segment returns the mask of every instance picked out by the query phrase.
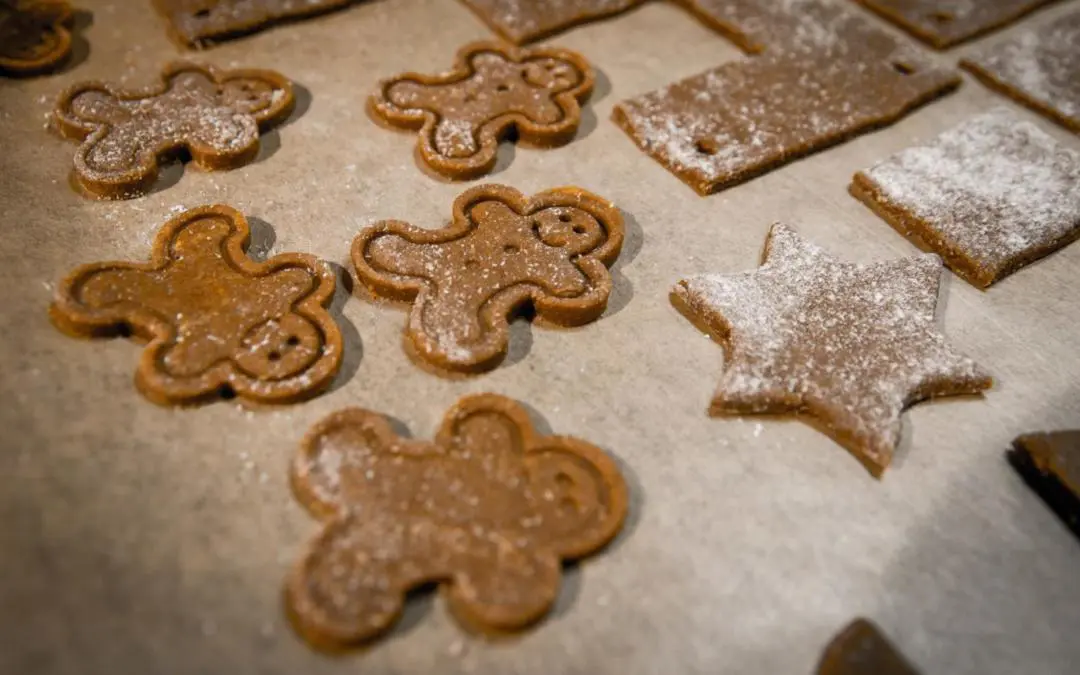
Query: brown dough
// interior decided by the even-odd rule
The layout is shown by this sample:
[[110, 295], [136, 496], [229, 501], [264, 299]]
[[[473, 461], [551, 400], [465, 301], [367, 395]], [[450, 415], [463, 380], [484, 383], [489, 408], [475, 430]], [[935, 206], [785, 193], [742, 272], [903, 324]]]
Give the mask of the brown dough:
[[97, 81], [76, 84], [61, 95], [53, 112], [61, 135], [82, 142], [74, 158], [74, 180], [81, 189], [91, 196], [111, 199], [136, 197], [148, 191], [156, 180], [160, 162], [185, 149], [198, 167], [208, 170], [232, 169], [252, 161], [259, 151], [259, 133], [289, 117], [295, 102], [290, 82], [277, 72], [265, 70], [223, 70], [187, 63], [166, 65], [159, 84], [141, 90], [125, 91]]
[[509, 317], [524, 304], [532, 303], [539, 318], [556, 325], [577, 326], [597, 319], [604, 311], [613, 284], [606, 266], [612, 264], [620, 250], [624, 234], [621, 216], [615, 206], [579, 188], [553, 189], [528, 198], [511, 187], [484, 184], [464, 192], [454, 203], [452, 224], [439, 230], [422, 229], [399, 221], [382, 221], [362, 231], [353, 242], [352, 259], [359, 279], [376, 296], [413, 303], [405, 334], [416, 358], [443, 371], [476, 372], [491, 369], [505, 356], [509, 338]]
[[485, 632], [519, 631], [548, 614], [557, 596], [563, 561], [583, 558], [602, 548], [620, 531], [628, 506], [627, 490], [616, 463], [598, 448], [573, 437], [537, 435], [525, 411], [515, 401], [491, 393], [464, 397], [448, 411], [433, 443], [401, 438], [382, 415], [359, 409], [342, 410], [321, 421], [307, 435], [291, 472], [295, 496], [325, 526], [287, 580], [287, 610], [297, 630], [316, 647], [338, 648], [370, 640], [390, 628], [401, 614], [406, 593], [428, 582], [438, 583], [451, 614], [468, 627]]
[[57, 328], [81, 338], [129, 334], [148, 342], [136, 371], [136, 385], [147, 398], [159, 404], [186, 404], [235, 395], [255, 402], [284, 403], [311, 397], [330, 385], [342, 362], [342, 336], [326, 309], [334, 293], [335, 277], [328, 267], [310, 255], [295, 253], [279, 255], [261, 264], [244, 255], [251, 237], [244, 215], [225, 205], [195, 208], [170, 219], [157, 233], [149, 263], [109, 262], [86, 265], [75, 269], [59, 286], [49, 313]]
[[64, 0], [0, 0], [0, 74], [21, 75], [31, 75], [53, 70], [67, 59], [71, 52], [72, 38], [69, 28], [73, 17], [72, 6]]
[[876, 625], [865, 619], [860, 618], [855, 620], [836, 636], [825, 649], [818, 666], [817, 675], [919, 675], [915, 669], [881, 632]]
[[978, 393], [992, 385], [989, 376], [970, 359], [953, 350], [938, 331], [935, 316], [942, 267], [938, 256], [924, 255], [862, 266], [837, 260], [784, 225], [775, 224], [769, 233], [761, 266], [752, 273], [700, 275], [681, 280], [672, 292], [672, 302], [688, 319], [723, 345], [726, 355], [724, 371], [710, 407], [710, 415], [806, 413], [821, 430], [855, 455], [876, 478], [886, 470], [900, 439], [902, 411], [914, 403], [932, 397]]
[[581, 103], [588, 99], [594, 84], [593, 70], [585, 59], [572, 51], [547, 48], [518, 49], [481, 41], [459, 49], [453, 70], [439, 75], [403, 74], [383, 81], [370, 100], [370, 107], [377, 117], [394, 126], [419, 130], [418, 150], [423, 161], [436, 172], [452, 179], [469, 179], [488, 173], [495, 166], [499, 139], [515, 129], [521, 142], [540, 147], [551, 147], [572, 141], [581, 121]]
[[172, 36], [182, 44], [193, 47], [200, 47], [212, 42], [224, 40], [258, 31], [276, 23], [308, 17], [332, 11], [353, 3], [359, 0], [154, 0], [157, 9], [169, 22]]
[[863, 5], [907, 31], [914, 36], [938, 49], [943, 49], [1000, 28], [1056, 0], [855, 0]]
[[522, 44], [555, 34], [576, 25], [611, 16], [642, 4], [646, 0], [460, 0], [475, 12], [479, 18], [505, 39], [516, 44]]
[[1028, 484], [1076, 535], [1080, 538], [1080, 430], [1066, 430], [1046, 433], [1036, 433], [1020, 436], [1013, 442], [1014, 450], [1009, 455], [1010, 462]]
[[1026, 105], [1075, 132], [1080, 132], [1080, 10], [1034, 29], [1020, 33], [1008, 41], [998, 42], [975, 51], [961, 61], [961, 66], [967, 69], [986, 85]]
[[737, 184], [800, 157], [841, 142], [866, 131], [892, 123], [916, 107], [955, 88], [961, 82], [955, 73], [931, 66], [858, 17], [840, 13], [837, 32], [832, 32], [834, 24], [814, 23], [805, 39], [791, 42], [790, 48], [767, 49], [761, 56], [728, 63], [647, 94], [620, 102], [613, 110], [613, 120], [648, 154], [702, 195]]
[[973, 285], [984, 288], [1080, 238], [1080, 155], [1005, 108], [996, 109], [966, 121], [926, 144], [909, 148], [855, 175], [849, 191], [920, 247], [938, 253], [955, 273]]

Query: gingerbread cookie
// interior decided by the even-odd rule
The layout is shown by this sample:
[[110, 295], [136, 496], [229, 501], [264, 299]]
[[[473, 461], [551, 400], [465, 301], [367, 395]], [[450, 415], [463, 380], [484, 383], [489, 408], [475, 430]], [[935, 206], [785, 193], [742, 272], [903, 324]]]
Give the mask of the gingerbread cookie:
[[37, 74], [54, 69], [67, 59], [71, 52], [72, 38], [69, 28], [72, 21], [73, 13], [71, 5], [64, 0], [0, 0], [0, 74], [25, 75]]
[[906, 149], [868, 170], [856, 174], [849, 190], [900, 232], [922, 247], [939, 254], [953, 271], [973, 285], [984, 288], [1036, 260], [1080, 238], [1080, 154], [1069, 149], [1033, 125], [1001, 107], [967, 121], [925, 145]]
[[818, 665], [817, 675], [918, 675], [918, 672], [889, 641], [876, 625], [865, 619], [860, 618], [855, 620], [836, 636], [826, 648]]
[[148, 192], [156, 179], [160, 162], [186, 151], [198, 167], [208, 170], [231, 169], [252, 161], [258, 153], [260, 132], [288, 118], [295, 102], [290, 82], [280, 74], [265, 70], [219, 70], [194, 64], [180, 63], [165, 66], [160, 84], [140, 90], [126, 91], [98, 82], [79, 83], [61, 94], [54, 112], [58, 129], [64, 137], [82, 141], [74, 159], [74, 181], [88, 194], [102, 198], [129, 198]]
[[353, 3], [358, 0], [154, 0], [159, 12], [169, 21], [171, 33], [176, 40], [187, 46], [199, 47], [208, 43], [229, 39], [261, 30], [276, 23], [303, 18], [332, 11]]
[[728, 63], [657, 90], [619, 103], [614, 108], [612, 118], [640, 148], [702, 195], [743, 182], [788, 162], [902, 118], [912, 109], [955, 88], [960, 80], [954, 72], [935, 68], [859, 17], [840, 12], [837, 23], [812, 23], [811, 37], [789, 40], [787, 46], [768, 49], [761, 56]]
[[855, 0], [934, 48], [943, 49], [1000, 28], [1056, 0]]
[[69, 334], [85, 337], [131, 335], [148, 342], [136, 372], [136, 385], [145, 396], [158, 404], [185, 404], [234, 395], [257, 402], [284, 403], [311, 397], [330, 385], [342, 362], [342, 336], [327, 310], [336, 285], [332, 270], [310, 255], [294, 253], [278, 255], [265, 262], [256, 262], [244, 255], [251, 236], [244, 216], [230, 207], [218, 205], [190, 209], [167, 222], [157, 234], [149, 263], [109, 262], [80, 266], [61, 283], [49, 312], [55, 325]]
[[340, 410], [309, 431], [292, 471], [292, 485], [299, 501], [325, 525], [289, 578], [286, 591], [288, 613], [298, 631], [315, 646], [337, 648], [370, 640], [391, 627], [400, 615], [407, 592], [428, 583], [438, 583], [451, 614], [471, 628], [486, 632], [521, 630], [548, 614], [557, 596], [563, 561], [584, 558], [610, 542], [620, 530], [628, 507], [627, 490], [616, 463], [598, 448], [573, 437], [538, 435], [524, 410], [512, 400], [492, 394], [466, 396], [448, 411], [433, 443], [401, 438], [382, 415], [359, 409]]
[[1080, 10], [1035, 29], [1026, 31], [1009, 40], [979, 49], [961, 61], [961, 66], [967, 69], [986, 85], [1045, 115], [1075, 132], [1080, 132], [1080, 32]]
[[551, 147], [571, 141], [581, 122], [581, 105], [591, 93], [594, 83], [593, 71], [583, 57], [571, 51], [550, 48], [516, 49], [492, 43], [472, 43], [458, 51], [454, 70], [438, 75], [407, 73], [382, 81], [370, 100], [370, 107], [378, 118], [396, 127], [419, 130], [418, 150], [423, 161], [437, 173], [453, 179], [468, 179], [490, 172], [495, 165], [498, 143], [509, 132], [516, 131], [520, 141], [539, 147]]
[[482, 185], [464, 192], [454, 203], [452, 224], [438, 230], [423, 229], [398, 221], [382, 221], [362, 231], [353, 242], [352, 259], [359, 279], [376, 296], [413, 303], [405, 334], [415, 356], [442, 371], [477, 372], [492, 368], [506, 355], [509, 337], [509, 316], [530, 302], [539, 318], [559, 326], [579, 326], [598, 318], [604, 311], [613, 284], [607, 268], [619, 254], [623, 238], [623, 222], [615, 206], [579, 188], [553, 189], [528, 198], [510, 186]]
[[1080, 429], [1047, 433], [1026, 434], [1016, 439], [1013, 444], [1013, 451], [1008, 454], [1010, 462], [1028, 484], [1076, 535], [1080, 537]]
[[646, 0], [461, 0], [482, 20], [502, 37], [509, 41], [519, 45], [549, 36], [579, 24], [615, 15], [641, 4]]
[[854, 454], [875, 477], [882, 476], [900, 439], [902, 410], [923, 399], [958, 394], [974, 394], [991, 387], [991, 379], [973, 361], [955, 352], [936, 329], [935, 312], [942, 266], [937, 256], [927, 255], [866, 265], [841, 262], [779, 223], [771, 228], [760, 269], [736, 275], [702, 275], [681, 280], [672, 292], [672, 301], [690, 320], [725, 346], [725, 369], [710, 408], [710, 414], [805, 413], [820, 423], [821, 430]]
[[675, 0], [708, 26], [717, 31], [748, 53], [757, 54], [768, 49], [790, 51], [801, 49], [846, 49], [855, 45], [859, 50], [878, 53], [888, 59], [898, 48], [898, 42], [883, 31], [879, 30], [847, 6], [846, 0], [786, 0], [782, 2], [755, 0]]

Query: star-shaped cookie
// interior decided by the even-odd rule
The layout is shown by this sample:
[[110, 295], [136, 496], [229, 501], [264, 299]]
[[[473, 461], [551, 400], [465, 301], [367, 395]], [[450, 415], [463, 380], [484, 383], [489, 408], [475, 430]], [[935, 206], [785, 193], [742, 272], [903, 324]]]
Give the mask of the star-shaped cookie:
[[992, 386], [991, 378], [974, 362], [951, 348], [936, 328], [935, 314], [942, 263], [937, 256], [929, 254], [867, 265], [839, 261], [780, 223], [770, 229], [760, 269], [736, 275], [702, 275], [681, 280], [673, 290], [672, 301], [687, 317], [725, 346], [727, 364], [710, 408], [710, 414], [805, 413], [819, 423], [823, 431], [854, 454], [874, 476], [880, 477], [889, 463], [900, 436], [902, 410], [917, 401], [936, 396], [977, 393]]

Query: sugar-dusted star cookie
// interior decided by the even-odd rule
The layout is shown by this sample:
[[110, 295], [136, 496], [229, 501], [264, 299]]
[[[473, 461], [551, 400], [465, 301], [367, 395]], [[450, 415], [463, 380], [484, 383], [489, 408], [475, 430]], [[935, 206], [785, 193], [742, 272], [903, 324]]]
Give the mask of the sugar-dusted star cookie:
[[77, 267], [59, 286], [49, 313], [56, 327], [80, 338], [128, 334], [148, 343], [136, 371], [136, 385], [145, 396], [158, 404], [189, 404], [232, 395], [256, 402], [285, 403], [310, 398], [330, 385], [341, 364], [343, 345], [340, 331], [327, 309], [336, 286], [332, 270], [312, 256], [298, 253], [281, 254], [259, 263], [244, 254], [250, 240], [249, 226], [241, 213], [225, 205], [189, 209], [167, 222], [157, 234], [150, 262], [104, 262]]
[[453, 616], [473, 629], [495, 633], [523, 629], [549, 613], [558, 593], [563, 561], [582, 559], [601, 549], [619, 533], [628, 508], [628, 491], [615, 460], [596, 447], [575, 437], [543, 435], [535, 430], [525, 410], [513, 400], [490, 393], [461, 398], [447, 413], [433, 442], [401, 438], [382, 415], [357, 408], [338, 411], [315, 426], [307, 435], [292, 470], [292, 485], [299, 500], [324, 526], [288, 579], [285, 602], [292, 622], [305, 639], [317, 646], [339, 648], [373, 639], [391, 627], [401, 614], [406, 594], [428, 584], [437, 584]]
[[673, 290], [672, 301], [688, 318], [724, 345], [728, 362], [710, 408], [710, 414], [806, 413], [818, 421], [822, 430], [855, 455], [878, 478], [888, 466], [900, 436], [902, 410], [928, 397], [977, 393], [991, 386], [991, 379], [975, 362], [951, 349], [935, 326], [935, 312], [942, 265], [938, 256], [929, 254], [867, 265], [841, 262], [779, 223], [769, 233], [761, 267], [752, 272], [730, 275], [702, 275], [681, 280]]

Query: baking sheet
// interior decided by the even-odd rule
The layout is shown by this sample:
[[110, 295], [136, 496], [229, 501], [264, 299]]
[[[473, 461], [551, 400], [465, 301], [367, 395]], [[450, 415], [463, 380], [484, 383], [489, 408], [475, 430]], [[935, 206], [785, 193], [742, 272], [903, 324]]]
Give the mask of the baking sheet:
[[[1080, 426], [1079, 304], [1080, 245], [1074, 245], [982, 292], [946, 274], [939, 310], [946, 336], [998, 378], [985, 398], [924, 403], [907, 413], [899, 458], [878, 483], [842, 448], [805, 424], [771, 418], [711, 419], [704, 414], [722, 365], [722, 351], [674, 311], [667, 291], [682, 275], [753, 269], [770, 223], [781, 220], [841, 257], [866, 262], [911, 255], [915, 249], [845, 191], [852, 173], [995, 104], [1010, 107], [1078, 150], [1080, 139], [967, 79], [961, 90], [890, 127], [704, 199], [639, 151], [608, 119], [614, 103], [740, 55], [739, 50], [674, 6], [660, 1], [546, 41], [583, 52], [601, 73], [577, 141], [556, 151], [503, 146], [493, 180], [530, 192], [573, 183], [611, 199], [625, 212], [629, 238], [614, 271], [615, 292], [604, 318], [579, 330], [553, 330], [515, 322], [509, 359], [491, 374], [467, 380], [440, 379], [413, 366], [401, 347], [404, 312], [339, 293], [333, 305], [349, 350], [332, 392], [300, 406], [256, 411], [228, 401], [185, 411], [162, 408], [143, 400], [130, 383], [141, 348], [126, 340], [83, 341], [52, 329], [45, 313], [56, 281], [77, 264], [108, 259], [144, 259], [157, 227], [181, 209], [218, 201], [239, 208], [253, 220], [255, 253], [307, 251], [344, 267], [354, 233], [375, 219], [396, 218], [435, 228], [449, 217], [451, 201], [470, 184], [439, 183], [416, 167], [413, 135], [378, 128], [363, 112], [364, 101], [378, 78], [406, 70], [435, 71], [449, 66], [457, 46], [492, 35], [463, 5], [447, 0], [372, 0], [331, 15], [277, 28], [192, 55], [205, 63], [278, 69], [301, 85], [298, 111], [287, 125], [265, 136], [259, 160], [239, 170], [212, 174], [173, 165], [152, 195], [125, 202], [94, 202], [75, 195], [66, 182], [75, 145], [45, 132], [45, 116], [61, 88], [86, 78], [146, 84], [163, 62], [183, 55], [148, 2], [79, 0], [85, 14], [74, 65], [55, 77], [0, 81], [0, 283], [6, 292], [0, 319], [0, 673], [680, 673], [811, 674], [823, 644], [855, 614], [873, 618], [926, 674], [1073, 673], [1080, 656], [1074, 628], [1080, 621], [1080, 545], [1007, 466], [1002, 453], [1020, 432]], [[306, 428], [333, 410], [358, 405], [391, 415], [419, 437], [429, 437], [453, 400], [473, 391], [496, 391], [526, 403], [541, 428], [586, 438], [618, 458], [633, 491], [628, 526], [609, 550], [568, 571], [553, 617], [522, 637], [488, 642], [464, 634], [431, 595], [411, 603], [397, 631], [369, 649], [334, 658], [313, 653], [291, 633], [281, 610], [282, 578], [319, 526], [292, 500], [286, 469]], [[996, 41], [1080, 7], [1073, 0], [973, 44]], [[937, 56], [952, 64], [972, 46]]]

